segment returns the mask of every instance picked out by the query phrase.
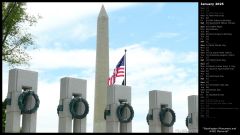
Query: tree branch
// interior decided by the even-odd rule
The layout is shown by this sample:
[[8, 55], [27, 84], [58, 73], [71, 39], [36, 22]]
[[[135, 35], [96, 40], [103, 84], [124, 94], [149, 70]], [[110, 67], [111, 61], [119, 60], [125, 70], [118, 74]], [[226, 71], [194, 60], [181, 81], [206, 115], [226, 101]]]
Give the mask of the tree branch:
[[19, 40], [20, 43], [18, 43], [12, 48], [8, 50], [6, 54], [9, 55], [11, 55], [14, 49], [15, 49], [21, 45], [22, 45], [21, 42]]
[[17, 4], [17, 2], [14, 2], [14, 4], [12, 8], [9, 8], [7, 13], [5, 17], [2, 21], [3, 26], [6, 20], [10, 15], [11, 14], [13, 9], [14, 9]]
[[5, 33], [3, 38], [2, 39], [2, 44], [3, 46], [5, 42], [8, 35], [10, 31], [10, 28], [7, 28], [6, 33]]

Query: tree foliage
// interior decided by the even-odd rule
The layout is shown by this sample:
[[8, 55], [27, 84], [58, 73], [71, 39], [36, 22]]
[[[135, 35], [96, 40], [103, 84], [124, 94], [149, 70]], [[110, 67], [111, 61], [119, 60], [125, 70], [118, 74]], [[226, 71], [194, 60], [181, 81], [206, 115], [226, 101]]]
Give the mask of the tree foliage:
[[5, 132], [6, 118], [6, 105], [3, 101], [2, 103], [2, 132]]
[[31, 33], [27, 32], [27, 27], [31, 26], [37, 22], [37, 21], [40, 17], [31, 16], [26, 13], [26, 3], [20, 2], [2, 2], [2, 60], [6, 62], [11, 66], [24, 64], [28, 64], [29, 59], [30, 61], [30, 56], [25, 52], [27, 48], [33, 45], [34, 45], [33, 39]]

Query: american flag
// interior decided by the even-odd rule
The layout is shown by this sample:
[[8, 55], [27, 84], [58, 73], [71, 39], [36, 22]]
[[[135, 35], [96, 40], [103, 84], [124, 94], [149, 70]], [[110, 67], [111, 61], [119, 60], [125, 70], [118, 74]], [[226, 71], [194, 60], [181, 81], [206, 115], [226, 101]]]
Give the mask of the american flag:
[[108, 85], [111, 85], [115, 83], [116, 81], [116, 77], [124, 77], [125, 75], [125, 64], [124, 60], [125, 58], [125, 54], [120, 60], [116, 66], [116, 67], [113, 72], [113, 75], [112, 76], [108, 78]]

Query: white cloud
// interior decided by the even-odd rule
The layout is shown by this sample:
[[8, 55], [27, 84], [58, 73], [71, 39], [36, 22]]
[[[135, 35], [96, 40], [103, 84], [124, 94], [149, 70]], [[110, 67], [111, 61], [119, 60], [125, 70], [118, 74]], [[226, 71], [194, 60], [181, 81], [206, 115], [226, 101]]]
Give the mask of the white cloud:
[[96, 27], [92, 27], [86, 24], [82, 25], [84, 24], [79, 24], [76, 26], [74, 26], [74, 28], [70, 30], [69, 29], [69, 33], [73, 39], [74, 40], [78, 40], [83, 41], [91, 37], [97, 36], [96, 35]]
[[[125, 8], [132, 6], [139, 5], [139, 3], [100, 3], [89, 3], [85, 2], [67, 3], [66, 2], [62, 3], [61, 2], [57, 3], [56, 2], [52, 3], [46, 3], [40, 2], [42, 3], [27, 3], [27, 12], [31, 15], [40, 15], [42, 18], [37, 21], [36, 25], [29, 28], [27, 28], [34, 36], [35, 44], [37, 44], [38, 48], [45, 48], [54, 47], [55, 42], [61, 40], [61, 39], [73, 41], [77, 42], [81, 42], [85, 41], [90, 38], [96, 36], [96, 21], [90, 21], [96, 19], [100, 10], [102, 5], [104, 5], [109, 15], [112, 12]], [[69, 44], [65, 44], [65, 47], [70, 45]], [[63, 42], [60, 44], [64, 44]]]
[[60, 92], [60, 86], [59, 81], [60, 83], [60, 77], [59, 80], [52, 83], [48, 83], [47, 81], [41, 80], [39, 81], [38, 88], [38, 93], [40, 100], [40, 104], [37, 115], [37, 132], [57, 132], [58, 130], [58, 122], [57, 107], [59, 103], [59, 99], [60, 95], [59, 90]]
[[155, 36], [155, 38], [174, 38], [180, 35], [180, 33], [172, 32], [159, 32], [161, 33], [157, 33]]
[[31, 54], [32, 60], [30, 61], [31, 67], [31, 68], [38, 69], [43, 69], [41, 70], [48, 69], [67, 68], [89, 68], [94, 67], [95, 63], [95, 51], [93, 50], [71, 50], [67, 51], [62, 49], [42, 49], [44, 48], [40, 49], [29, 51], [30, 56]]
[[135, 3], [91, 3], [86, 2], [82, 3], [81, 2], [71, 3], [61, 2], [55, 3], [57, 2], [51, 3], [45, 3], [42, 2], [38, 3], [27, 3], [27, 12], [33, 15], [35, 15], [39, 14], [43, 18], [39, 20], [38, 21], [37, 27], [33, 29], [34, 31], [39, 32], [45, 32], [58, 28], [65, 26], [63, 25], [68, 25], [74, 22], [75, 21], [83, 20], [88, 17], [92, 16], [96, 18], [100, 10], [102, 5], [104, 5], [107, 11], [109, 12], [121, 9], [130, 6], [137, 4]]
[[179, 58], [178, 62], [183, 63], [196, 62], [198, 59], [198, 53], [196, 52], [191, 51], [186, 53], [181, 54], [181, 56], [179, 56]]

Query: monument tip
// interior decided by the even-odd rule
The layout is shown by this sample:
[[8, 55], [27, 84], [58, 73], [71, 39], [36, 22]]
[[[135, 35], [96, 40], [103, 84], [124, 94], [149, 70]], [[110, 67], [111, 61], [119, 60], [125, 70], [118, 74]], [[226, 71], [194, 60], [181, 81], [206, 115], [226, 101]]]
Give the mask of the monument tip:
[[102, 5], [99, 15], [99, 17], [108, 17], [107, 13], [105, 9], [104, 5]]

